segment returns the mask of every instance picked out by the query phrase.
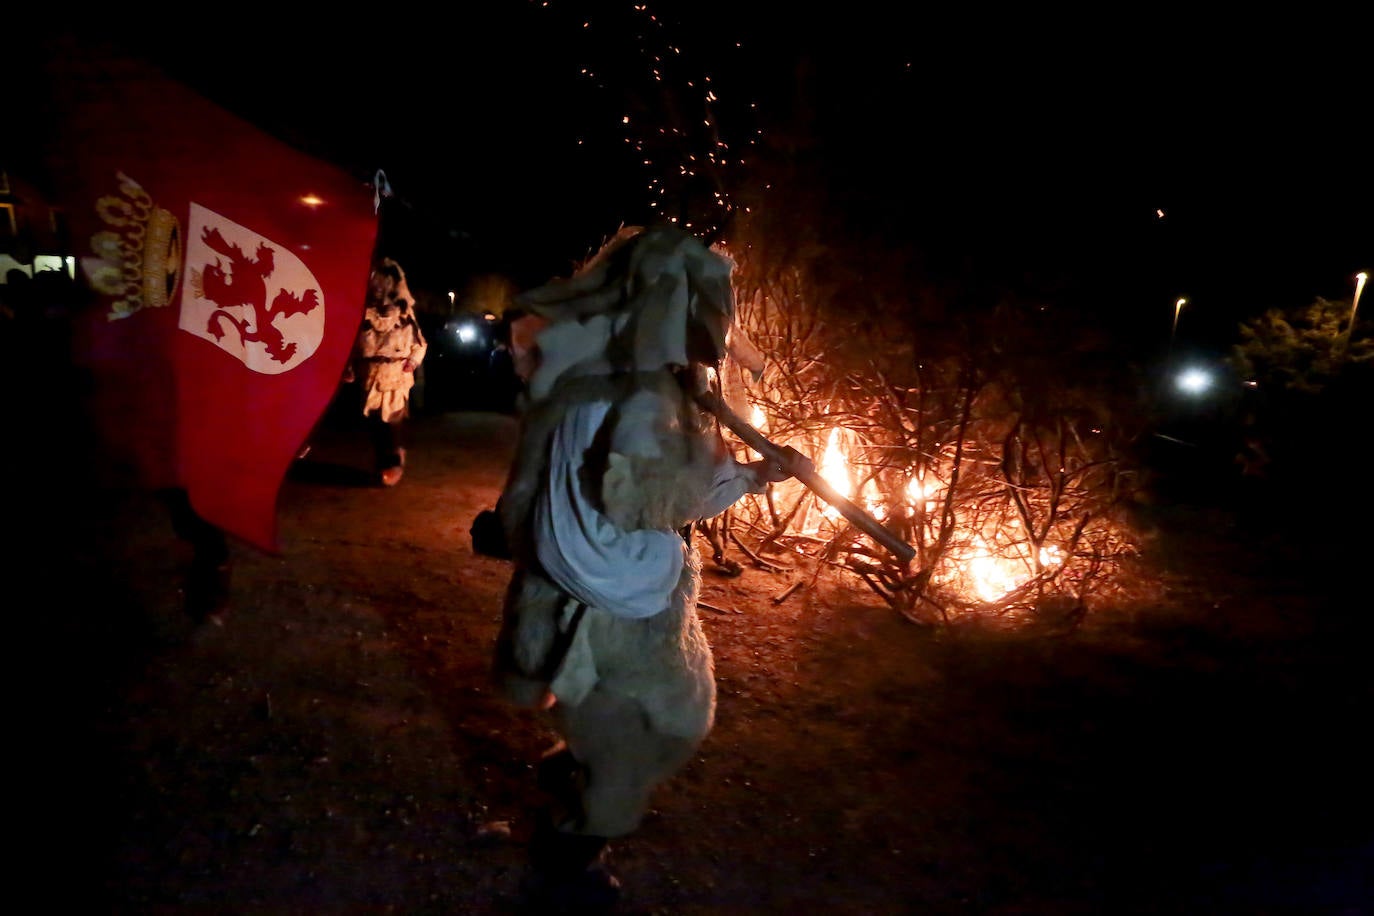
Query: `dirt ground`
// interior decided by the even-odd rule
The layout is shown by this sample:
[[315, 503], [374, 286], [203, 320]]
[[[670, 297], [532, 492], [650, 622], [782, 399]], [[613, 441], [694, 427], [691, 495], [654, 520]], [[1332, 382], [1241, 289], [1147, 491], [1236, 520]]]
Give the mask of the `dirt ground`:
[[[860, 587], [826, 578], [779, 601], [790, 575], [751, 567], [735, 579], [706, 572], [704, 623], [716, 653], [719, 700], [716, 728], [687, 769], [661, 791], [641, 831], [614, 844], [610, 863], [625, 885], [622, 912], [638, 914], [1330, 914], [1374, 914], [1368, 602], [1348, 561], [1255, 516], [1178, 505], [1158, 510], [1150, 561], [1166, 598], [1152, 607], [1100, 612], [1074, 633], [920, 630]], [[502, 705], [485, 677], [509, 565], [473, 553], [467, 530], [477, 512], [494, 504], [515, 437], [515, 419], [495, 412], [445, 412], [414, 417], [408, 473], [395, 490], [369, 485], [366, 437], [347, 422], [327, 423], [282, 490], [280, 556], [235, 544], [232, 598], [222, 623], [195, 624], [181, 612], [179, 586], [188, 556], [158, 504], [142, 493], [87, 493], [77, 480], [27, 494], [46, 505], [21, 532], [11, 616], [19, 618], [15, 795], [29, 815], [10, 838], [31, 858], [16, 882], [81, 913], [516, 913], [534, 795], [532, 763], [554, 738], [542, 720]]]

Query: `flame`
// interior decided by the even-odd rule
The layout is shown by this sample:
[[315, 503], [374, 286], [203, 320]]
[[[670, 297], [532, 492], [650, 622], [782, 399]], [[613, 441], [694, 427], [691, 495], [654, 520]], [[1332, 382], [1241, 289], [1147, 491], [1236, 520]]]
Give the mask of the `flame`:
[[936, 510], [936, 497], [938, 493], [938, 487], [927, 487], [921, 478], [913, 476], [908, 483], [907, 490], [909, 504], [914, 508], [919, 502], [924, 501], [924, 510], [928, 515]]
[[[1008, 555], [1007, 551], [995, 552], [983, 537], [977, 537], [962, 560], [954, 559], [955, 571], [944, 577], [944, 581], [958, 580], [964, 589], [986, 602], [997, 601], [1029, 581], [1036, 574], [1030, 561], [1029, 549], [1024, 545], [1012, 551], [1014, 555]], [[1044, 545], [1038, 553], [1042, 568], [1052, 568], [1062, 564], [1065, 558], [1061, 549], [1054, 545]]]
[[[1036, 576], [1063, 566], [1070, 558], [1057, 545], [1045, 544], [1036, 552], [1027, 539], [1022, 521], [1013, 515], [985, 523], [984, 530], [958, 536], [934, 574], [935, 583], [991, 605], [1031, 582]], [[839, 494], [860, 502], [873, 517], [884, 520], [894, 504], [876, 478], [865, 479], [861, 487], [856, 484], [843, 443], [841, 427], [831, 428], [816, 471]], [[923, 506], [930, 519], [938, 511], [945, 489], [937, 475], [929, 474], [929, 468], [912, 467], [896, 511], [915, 516], [915, 507]], [[819, 532], [821, 519], [833, 521], [841, 516], [837, 509], [819, 500], [809, 501], [796, 523], [796, 530], [810, 535]], [[751, 406], [751, 424], [760, 431], [768, 421], [764, 410], [757, 404]], [[953, 521], [956, 531], [968, 531], [958, 516]]]
[[887, 507], [881, 491], [878, 486], [876, 479], [870, 477], [863, 486], [862, 495], [867, 511], [877, 519], [882, 520], [886, 517]]
[[1018, 576], [1012, 569], [1013, 564], [1007, 561], [1000, 560], [989, 553], [981, 553], [969, 558], [966, 565], [967, 576], [971, 581], [973, 592], [984, 601], [994, 601], [1011, 592], [1025, 581], [1026, 577]]
[[[750, 424], [757, 430], [766, 435], [767, 425], [767, 420], [765, 412], [760, 405], [754, 404], [751, 409]], [[761, 459], [762, 455], [752, 448], [749, 448], [749, 454], [752, 459]]]
[[[848, 470], [847, 461], [839, 442], [839, 427], [832, 429], [824, 454], [820, 470], [821, 477], [842, 496], [849, 497], [852, 485]], [[839, 516], [839, 510], [832, 506], [826, 506], [823, 513], [825, 517], [833, 519]]]

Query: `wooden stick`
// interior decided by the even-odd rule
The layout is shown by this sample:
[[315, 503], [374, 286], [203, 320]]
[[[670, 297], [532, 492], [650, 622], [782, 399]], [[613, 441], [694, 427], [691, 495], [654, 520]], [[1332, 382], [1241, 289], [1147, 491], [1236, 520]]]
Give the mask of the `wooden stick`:
[[874, 517], [860, 508], [839, 492], [818, 473], [811, 459], [790, 446], [777, 446], [727, 408], [720, 396], [713, 392], [696, 391], [691, 394], [699, 405], [714, 415], [746, 444], [768, 460], [780, 466], [818, 496], [839, 511], [844, 518], [894, 555], [904, 564], [910, 563], [915, 555], [915, 549], [901, 540]]
[[744, 552], [750, 557], [753, 562], [760, 566], [766, 567], [775, 571], [787, 571], [792, 568], [789, 566], [782, 566], [764, 559], [746, 545], [743, 542], [733, 531], [729, 531], [729, 535], [732, 541]]

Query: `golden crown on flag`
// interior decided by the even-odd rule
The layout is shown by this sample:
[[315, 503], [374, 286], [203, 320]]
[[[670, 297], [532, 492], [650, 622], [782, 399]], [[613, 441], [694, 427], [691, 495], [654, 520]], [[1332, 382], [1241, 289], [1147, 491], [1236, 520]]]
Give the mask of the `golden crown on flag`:
[[98, 291], [114, 298], [107, 318], [111, 321], [130, 316], [144, 307], [164, 307], [171, 302], [182, 272], [183, 242], [179, 221], [170, 211], [156, 206], [142, 185], [118, 171], [119, 193], [100, 197], [95, 204], [96, 213], [109, 228], [98, 231], [91, 238], [91, 248], [98, 261], [90, 272], [91, 285]]

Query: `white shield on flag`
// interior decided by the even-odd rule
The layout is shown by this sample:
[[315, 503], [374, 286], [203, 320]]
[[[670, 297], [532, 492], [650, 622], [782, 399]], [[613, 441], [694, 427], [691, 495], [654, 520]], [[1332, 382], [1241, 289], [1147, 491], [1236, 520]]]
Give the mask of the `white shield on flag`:
[[289, 249], [214, 211], [191, 202], [186, 243], [187, 282], [183, 288], [178, 327], [217, 346], [255, 372], [271, 375], [290, 371], [313, 355], [323, 338], [326, 312], [321, 285], [304, 262]]

